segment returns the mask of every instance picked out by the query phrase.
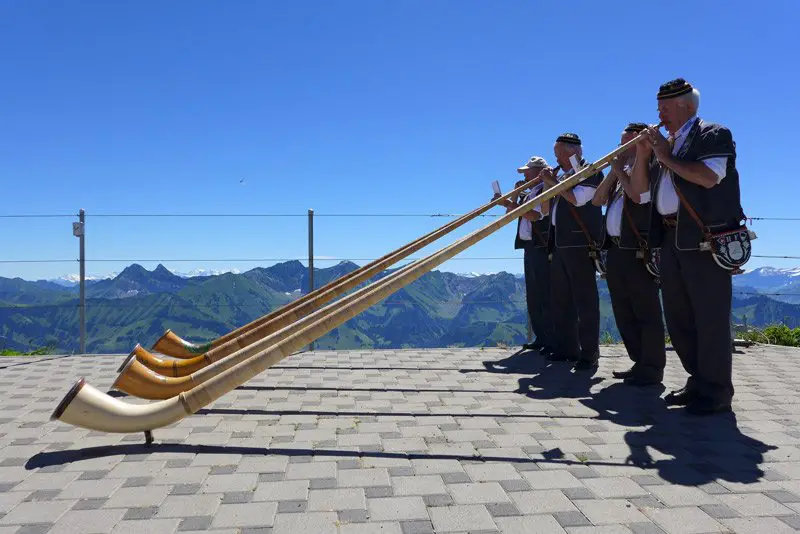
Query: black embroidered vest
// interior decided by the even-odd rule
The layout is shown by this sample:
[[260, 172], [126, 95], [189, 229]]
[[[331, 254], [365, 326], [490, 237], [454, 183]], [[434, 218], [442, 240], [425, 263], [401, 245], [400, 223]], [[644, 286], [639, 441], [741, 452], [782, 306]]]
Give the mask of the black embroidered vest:
[[[601, 207], [593, 205], [591, 201], [579, 207], [573, 206], [559, 194], [554, 200], [553, 209], [557, 204], [555, 230], [550, 232], [550, 248], [588, 247], [589, 243], [585, 234], [573, 213], [581, 219], [592, 240], [598, 247], [602, 246], [605, 234], [603, 213]], [[587, 178], [578, 185], [596, 189], [605, 176], [599, 171], [593, 175]], [[585, 161], [581, 161], [581, 165], [585, 165]]]
[[[721, 182], [710, 188], [706, 188], [683, 179], [676, 173], [672, 173], [675, 186], [697, 213], [709, 232], [717, 232], [736, 228], [744, 218], [740, 196], [739, 176], [736, 167], [735, 143], [729, 130], [723, 126], [698, 119], [692, 127], [676, 157], [682, 160], [694, 162], [716, 157], [727, 157], [726, 175]], [[697, 223], [680, 202], [677, 217], [676, 247], [682, 250], [697, 250], [704, 237]], [[651, 189], [651, 218], [649, 242], [652, 248], [662, 247], [664, 230], [661, 216], [656, 207], [659, 185], [660, 165], [650, 167]]]

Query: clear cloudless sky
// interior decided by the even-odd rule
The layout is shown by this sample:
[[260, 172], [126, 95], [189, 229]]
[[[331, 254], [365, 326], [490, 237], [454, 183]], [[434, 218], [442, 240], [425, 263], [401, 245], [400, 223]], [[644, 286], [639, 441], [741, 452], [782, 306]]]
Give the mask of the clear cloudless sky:
[[[248, 268], [275, 263], [270, 259], [304, 257], [307, 250], [306, 209], [314, 208], [317, 266], [331, 265], [335, 258], [376, 258], [452, 219], [426, 217], [323, 217], [335, 214], [403, 214], [464, 213], [488, 201], [495, 178], [507, 191], [518, 177], [514, 169], [536, 153], [553, 162], [552, 146], [557, 134], [570, 130], [582, 136], [586, 159], [594, 160], [617, 146], [621, 129], [630, 121], [657, 122], [655, 93], [661, 83], [682, 76], [701, 89], [701, 117], [729, 126], [736, 142], [744, 208], [750, 217], [799, 217], [800, 186], [793, 152], [798, 124], [798, 1], [676, 0], [670, 2], [573, 0], [568, 2], [446, 0], [368, 1], [222, 1], [52, 2], [37, 0], [0, 3], [0, 215], [73, 213], [86, 209], [88, 275], [115, 273], [135, 259], [150, 269], [160, 261], [173, 270]], [[72, 237], [71, 218], [5, 218], [0, 218], [0, 276], [40, 279], [77, 272], [78, 239]], [[522, 272], [521, 254], [513, 249], [514, 224], [509, 225], [442, 267], [455, 272]], [[755, 222], [754, 255], [800, 255], [800, 222]], [[101, 217], [97, 215], [148, 214], [295, 214], [301, 217]], [[800, 265], [800, 260], [754, 258], [747, 267]], [[494, 219], [484, 217], [440, 242], [440, 246]], [[9, 260], [60, 260], [65, 263], [13, 263]]]

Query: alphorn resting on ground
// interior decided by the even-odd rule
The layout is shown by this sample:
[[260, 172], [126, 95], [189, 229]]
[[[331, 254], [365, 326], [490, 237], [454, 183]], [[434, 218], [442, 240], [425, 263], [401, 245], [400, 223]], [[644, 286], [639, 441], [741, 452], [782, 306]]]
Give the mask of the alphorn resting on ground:
[[196, 386], [168, 399], [148, 404], [129, 404], [104, 393], [80, 379], [57, 406], [51, 417], [76, 426], [102, 431], [127, 433], [143, 431], [148, 435], [151, 430], [172, 424], [198, 411], [289, 356], [294, 352], [342, 324], [498, 230], [536, 206], [575, 186], [588, 176], [606, 167], [612, 159], [638, 141], [637, 137], [527, 202], [485, 226], [430, 255], [407, 265], [381, 280], [375, 282], [350, 295], [315, 312], [304, 319], [302, 328], [287, 335], [280, 331], [274, 334], [279, 341], [245, 360], [229, 367]]

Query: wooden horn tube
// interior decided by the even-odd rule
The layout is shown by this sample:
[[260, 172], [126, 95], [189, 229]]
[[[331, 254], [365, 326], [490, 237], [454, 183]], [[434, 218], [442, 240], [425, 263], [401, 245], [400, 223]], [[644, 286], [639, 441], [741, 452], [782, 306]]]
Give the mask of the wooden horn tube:
[[160, 375], [171, 377], [180, 377], [187, 376], [203, 368], [211, 362], [205, 355], [203, 355], [188, 359], [165, 359], [157, 357], [145, 349], [139, 343], [137, 345], [118, 369], [118, 372], [123, 372], [128, 366], [129, 359], [135, 359], [142, 365], [147, 368]]
[[205, 344], [194, 344], [184, 340], [170, 330], [166, 331], [153, 346], [153, 350], [172, 357], [184, 359], [193, 358], [218, 348], [257, 328], [301, 307], [313, 303], [311, 309], [318, 307], [357, 286], [397, 262], [420, 250], [439, 238], [458, 228], [497, 205], [500, 202], [521, 192], [531, 184], [532, 180], [496, 199], [421, 237], [416, 240], [333, 281], [272, 312]]
[[144, 365], [159, 374], [175, 377], [187, 376], [289, 325], [337, 297], [349, 291], [396, 262], [405, 258], [439, 238], [465, 224], [494, 206], [505, 198], [517, 194], [527, 186], [529, 182], [504, 195], [411, 243], [386, 256], [359, 269], [325, 286], [312, 298], [300, 299], [264, 317], [264, 321], [243, 332], [238, 336], [218, 345], [202, 355], [176, 361], [158, 358], [139, 346], [134, 349], [136, 358]]
[[482, 228], [446, 247], [372, 284], [357, 298], [331, 306], [327, 313], [310, 324], [243, 362], [227, 369], [197, 386], [172, 398], [144, 407], [118, 401], [79, 381], [58, 405], [51, 417], [80, 427], [111, 432], [135, 432], [163, 427], [196, 412], [292, 354], [297, 350], [349, 320], [496, 231], [541, 203], [576, 185], [586, 177], [605, 167], [612, 158], [628, 149], [638, 140], [638, 136], [601, 159]]

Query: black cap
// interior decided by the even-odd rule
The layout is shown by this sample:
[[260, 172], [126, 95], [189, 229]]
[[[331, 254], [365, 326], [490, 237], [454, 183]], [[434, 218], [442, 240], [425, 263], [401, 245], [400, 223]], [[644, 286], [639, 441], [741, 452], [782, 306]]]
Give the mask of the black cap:
[[668, 82], [660, 86], [657, 96], [658, 100], [672, 98], [684, 95], [692, 92], [693, 88], [691, 84], [690, 84], [682, 78], [679, 78]]
[[568, 132], [562, 134], [557, 138], [556, 142], [567, 143], [565, 144], [581, 145], [581, 140], [577, 134]]
[[648, 125], [644, 123], [635, 122], [637, 123], [632, 122], [627, 125], [624, 130], [626, 132], [638, 133], [646, 129], [647, 129]]

